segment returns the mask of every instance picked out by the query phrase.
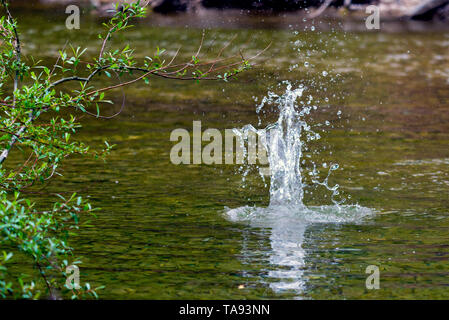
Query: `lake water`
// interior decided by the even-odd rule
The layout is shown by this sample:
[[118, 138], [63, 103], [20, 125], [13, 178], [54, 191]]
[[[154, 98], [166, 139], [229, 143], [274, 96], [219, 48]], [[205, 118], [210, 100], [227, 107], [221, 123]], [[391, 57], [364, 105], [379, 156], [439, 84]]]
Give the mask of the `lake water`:
[[[152, 79], [149, 86], [140, 84], [126, 88], [126, 109], [112, 121], [84, 117], [79, 139], [95, 144], [106, 140], [117, 145], [107, 162], [73, 159], [67, 161], [62, 171], [64, 177], [56, 179], [48, 189], [89, 195], [93, 205], [103, 208], [89, 226], [82, 228], [72, 244], [81, 260], [81, 281], [90, 282], [92, 286], [107, 286], [98, 294], [105, 299], [278, 299], [293, 298], [308, 299], [449, 298], [449, 30], [419, 25], [387, 25], [382, 32], [363, 32], [364, 22], [342, 23], [323, 21], [305, 22], [299, 16], [273, 17], [216, 14], [201, 16], [150, 17], [114, 40], [115, 45], [131, 44], [139, 57], [144, 57], [160, 46], [172, 53], [181, 45], [181, 57], [188, 58], [195, 52], [205, 27], [204, 56], [211, 56], [235, 35], [228, 54], [238, 53], [241, 48], [247, 57], [273, 44], [257, 61], [258, 65], [231, 82], [189, 82]], [[252, 207], [263, 208], [269, 205], [269, 187], [253, 169], [243, 182], [240, 165], [175, 165], [170, 162], [170, 132], [178, 127], [192, 131], [192, 121], [201, 121], [203, 128], [230, 129], [258, 123], [257, 105], [269, 90], [280, 94], [285, 91], [284, 80], [307, 87], [302, 95], [306, 101], [310, 95], [316, 108], [306, 119], [321, 136], [321, 140], [309, 142], [306, 154], [318, 164], [338, 163], [339, 167], [329, 178], [329, 185], [338, 184], [347, 202], [371, 210], [369, 215], [335, 221], [301, 222], [272, 209], [271, 223], [244, 223], [228, 218], [227, 208]], [[101, 29], [101, 20], [84, 13], [80, 30], [66, 30], [64, 10], [16, 12], [22, 27], [25, 52], [50, 63], [68, 40], [76, 46], [87, 46], [92, 56], [99, 50], [96, 35]], [[303, 201], [310, 207], [330, 204], [329, 192], [312, 186]], [[380, 269], [380, 290], [367, 290], [365, 270], [371, 264]], [[121, 107], [122, 91], [111, 94], [116, 103], [106, 114], [112, 114]], [[277, 118], [276, 108], [271, 108], [263, 115], [265, 124]], [[318, 168], [322, 180], [326, 177], [328, 167]], [[43, 196], [37, 200], [44, 203], [54, 199]]]

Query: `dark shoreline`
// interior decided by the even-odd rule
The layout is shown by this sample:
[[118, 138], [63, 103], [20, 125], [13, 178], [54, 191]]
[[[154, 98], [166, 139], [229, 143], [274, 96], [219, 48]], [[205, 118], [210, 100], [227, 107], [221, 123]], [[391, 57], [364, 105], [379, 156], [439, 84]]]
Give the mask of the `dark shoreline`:
[[[151, 26], [176, 27], [186, 27], [202, 29], [214, 28], [231, 29], [270, 29], [303, 30], [312, 23], [318, 31], [326, 32], [336, 29], [352, 32], [376, 32], [389, 33], [412, 32], [437, 32], [449, 29], [449, 24], [439, 21], [417, 21], [408, 19], [392, 18], [386, 18], [381, 21], [380, 30], [367, 30], [365, 24], [366, 15], [341, 16], [336, 9], [332, 8], [323, 15], [311, 20], [306, 11], [269, 13], [262, 11], [254, 11], [231, 9], [222, 10], [218, 9], [205, 9], [194, 11], [163, 14], [153, 12], [146, 18], [135, 23]], [[66, 6], [59, 3], [45, 4], [40, 3], [31, 6], [24, 3], [16, 2], [13, 7], [19, 12], [33, 12], [53, 16], [58, 19], [66, 15], [65, 10]], [[81, 6], [82, 20], [96, 20], [100, 23], [106, 19], [105, 15], [98, 14], [92, 6], [88, 5]]]

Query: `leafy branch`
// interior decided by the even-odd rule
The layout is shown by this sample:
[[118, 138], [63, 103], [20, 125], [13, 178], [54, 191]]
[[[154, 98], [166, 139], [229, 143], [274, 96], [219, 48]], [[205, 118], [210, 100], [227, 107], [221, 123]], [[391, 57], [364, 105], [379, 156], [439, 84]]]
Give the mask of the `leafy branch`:
[[[73, 298], [97, 297], [96, 290], [87, 283], [81, 288], [69, 289], [65, 287], [66, 269], [69, 259], [73, 257], [73, 250], [68, 244], [69, 237], [78, 229], [81, 216], [95, 213], [90, 204], [74, 194], [66, 200], [59, 192], [52, 208], [45, 210], [37, 210], [35, 204], [21, 195], [34, 186], [43, 185], [59, 174], [58, 170], [63, 160], [73, 155], [91, 156], [104, 159], [114, 146], [105, 141], [105, 147], [97, 150], [73, 138], [81, 127], [73, 111], [99, 118], [109, 118], [119, 115], [125, 104], [124, 98], [120, 111], [110, 117], [102, 115], [100, 105], [113, 103], [105, 97], [108, 92], [139, 82], [149, 83], [154, 76], [172, 80], [201, 81], [219, 80], [228, 81], [251, 67], [251, 62], [261, 55], [268, 47], [252, 57], [245, 58], [243, 52], [223, 58], [225, 50], [233, 40], [221, 48], [215, 58], [203, 61], [201, 55], [205, 36], [203, 32], [197, 52], [183, 62], [179, 57], [180, 48], [169, 58], [164, 49], [157, 48], [155, 53], [139, 60], [129, 45], [119, 49], [111, 48], [111, 41], [117, 33], [130, 28], [132, 19], [145, 17], [148, 2], [143, 3], [139, 0], [133, 3], [117, 4], [114, 16], [104, 26], [106, 31], [98, 36], [101, 41], [97, 56], [86, 59], [87, 48], [67, 46], [60, 50], [56, 63], [51, 66], [42, 65], [31, 58], [22, 55], [18, 26], [9, 9], [8, 1], [0, 0], [4, 13], [0, 20], [0, 133], [0, 221], [0, 244], [17, 250], [30, 258], [37, 274], [28, 278], [13, 275], [7, 267], [14, 256], [12, 252], [0, 252], [0, 297], [38, 298], [45, 292], [48, 297], [69, 296]], [[15, 146], [26, 156], [18, 165], [6, 162]], [[116, 83], [103, 87], [96, 86], [94, 80], [101, 77], [117, 79]], [[121, 81], [124, 75], [131, 79]]]

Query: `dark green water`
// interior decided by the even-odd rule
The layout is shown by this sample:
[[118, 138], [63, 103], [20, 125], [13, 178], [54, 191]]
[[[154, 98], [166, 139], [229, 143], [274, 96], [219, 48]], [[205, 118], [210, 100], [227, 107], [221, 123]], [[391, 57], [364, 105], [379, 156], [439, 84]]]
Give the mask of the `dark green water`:
[[[176, 82], [154, 79], [149, 86], [136, 85], [126, 89], [126, 108], [120, 116], [111, 120], [81, 119], [84, 126], [79, 139], [101, 144], [106, 139], [117, 146], [106, 163], [73, 159], [65, 163], [64, 177], [56, 180], [49, 189], [75, 191], [90, 198], [95, 206], [102, 208], [91, 227], [84, 227], [72, 242], [76, 254], [82, 258], [81, 279], [95, 286], [105, 285], [99, 296], [106, 299], [217, 299], [311, 298], [315, 299], [392, 298], [449, 298], [449, 32], [444, 30], [380, 32], [343, 32], [338, 24], [316, 23], [317, 30], [310, 32], [310, 23], [288, 26], [281, 18], [267, 18], [267, 24], [255, 17], [213, 21], [202, 17], [200, 21], [207, 25], [205, 55], [209, 56], [236, 34], [230, 54], [243, 47], [247, 55], [253, 54], [271, 42], [272, 46], [258, 61], [259, 65], [230, 83], [200, 83]], [[310, 124], [330, 121], [333, 126], [319, 132], [323, 138], [310, 147], [323, 151], [316, 158], [321, 162], [338, 162], [341, 169], [332, 174], [330, 184], [338, 183], [350, 202], [372, 209], [375, 214], [356, 223], [340, 224], [333, 223], [308, 225], [299, 244], [305, 254], [301, 276], [304, 286], [303, 290], [274, 290], [269, 284], [278, 281], [270, 272], [280, 268], [269, 260], [273, 253], [270, 228], [257, 228], [231, 222], [223, 215], [225, 207], [235, 208], [246, 205], [267, 206], [269, 199], [268, 189], [256, 174], [250, 174], [244, 185], [237, 166], [173, 165], [168, 157], [173, 143], [169, 139], [172, 130], [178, 128], [192, 129], [192, 120], [201, 120], [204, 128], [232, 128], [257, 123], [255, 96], [260, 100], [269, 90], [281, 93], [285, 87], [277, 87], [279, 81], [286, 80], [307, 85], [306, 95], [312, 95], [320, 108], [310, 116]], [[50, 12], [19, 12], [26, 52], [49, 62], [56, 60], [57, 52], [69, 38], [74, 45], [90, 46], [89, 55], [97, 52], [98, 42], [94, 34], [102, 28], [100, 22], [84, 14], [80, 30], [67, 31], [64, 26], [65, 16], [62, 10]], [[182, 45], [182, 56], [189, 57], [195, 50], [203, 33], [193, 17], [181, 17], [168, 19], [150, 18], [114, 41], [116, 45], [132, 44], [141, 58], [153, 51], [158, 44], [172, 52]], [[380, 290], [365, 289], [365, 267], [376, 264], [380, 269]], [[327, 204], [324, 192], [316, 191], [305, 203], [314, 205]], [[120, 107], [121, 91], [112, 95], [117, 104], [111, 114]], [[45, 202], [53, 199], [44, 197], [38, 200]]]

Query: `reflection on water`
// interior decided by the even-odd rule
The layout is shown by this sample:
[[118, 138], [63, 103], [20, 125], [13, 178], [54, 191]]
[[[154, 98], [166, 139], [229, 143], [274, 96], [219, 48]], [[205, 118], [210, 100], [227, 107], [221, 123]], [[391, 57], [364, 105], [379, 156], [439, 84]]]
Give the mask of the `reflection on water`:
[[[274, 271], [270, 271], [269, 277], [276, 279], [280, 279], [280, 282], [274, 282], [270, 283], [270, 286], [274, 291], [279, 292], [283, 290], [294, 290], [300, 292], [304, 287], [303, 273], [305, 252], [302, 248], [303, 238], [305, 230], [305, 225], [301, 224], [293, 224], [294, 220], [287, 224], [281, 220], [283, 222], [271, 226], [271, 234], [270, 239], [272, 247], [273, 253], [270, 257], [270, 263], [277, 266], [279, 269]], [[289, 280], [292, 282], [287, 282]]]
[[[284, 291], [292, 291], [299, 294], [304, 288], [305, 281], [303, 279], [305, 252], [302, 247], [304, 239], [304, 234], [306, 227], [306, 221], [294, 216], [290, 217], [279, 215], [280, 211], [285, 211], [285, 207], [278, 210], [270, 210], [271, 217], [267, 216], [262, 219], [254, 219], [250, 221], [249, 225], [257, 228], [263, 228], [269, 230], [271, 249], [269, 253], [269, 263], [273, 270], [268, 271], [268, 277], [269, 281], [263, 280], [269, 283], [270, 288], [276, 292], [281, 293]], [[231, 221], [242, 221], [241, 213], [236, 212], [235, 209], [227, 212], [227, 215]], [[250, 256], [251, 252], [246, 252], [244, 243], [242, 255], [245, 257]], [[251, 210], [249, 207], [244, 209], [237, 209], [240, 211]]]
[[[271, 249], [269, 252], [269, 261], [271, 268], [268, 274], [270, 287], [276, 292], [281, 293], [284, 291], [292, 291], [299, 295], [304, 290], [306, 281], [303, 276], [305, 267], [305, 263], [306, 253], [303, 247], [305, 231], [309, 226], [319, 224], [335, 224], [348, 223], [357, 224], [363, 222], [363, 219], [373, 214], [372, 210], [358, 206], [335, 206], [307, 207], [289, 204], [291, 205], [271, 205], [266, 208], [248, 207], [242, 207], [235, 209], [228, 209], [225, 214], [227, 218], [233, 221], [247, 224], [253, 227], [265, 229], [269, 230], [270, 236]], [[250, 256], [248, 252], [243, 252], [244, 257]]]

